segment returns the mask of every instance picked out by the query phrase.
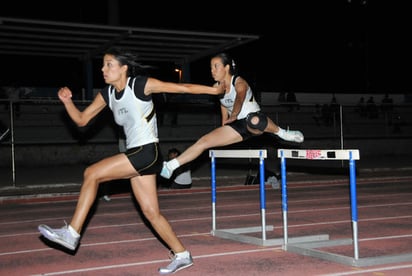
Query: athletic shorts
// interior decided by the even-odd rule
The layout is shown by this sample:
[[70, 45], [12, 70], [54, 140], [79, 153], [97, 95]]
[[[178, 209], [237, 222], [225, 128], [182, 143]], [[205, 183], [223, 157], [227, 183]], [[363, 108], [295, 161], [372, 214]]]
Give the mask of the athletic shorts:
[[227, 125], [231, 127], [242, 136], [243, 140], [246, 140], [250, 138], [255, 136], [259, 136], [261, 134], [254, 134], [248, 131], [247, 125], [246, 118], [242, 119], [239, 119], [232, 122], [228, 124]]
[[129, 149], [125, 153], [131, 163], [137, 172], [141, 175], [147, 175], [156, 174], [160, 173], [163, 163], [163, 157], [159, 148], [159, 143], [151, 143], [145, 145]]

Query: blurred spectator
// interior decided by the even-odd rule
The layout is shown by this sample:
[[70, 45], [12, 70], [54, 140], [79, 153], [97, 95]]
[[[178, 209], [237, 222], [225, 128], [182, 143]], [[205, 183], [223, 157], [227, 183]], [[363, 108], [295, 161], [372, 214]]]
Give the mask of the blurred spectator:
[[280, 92], [278, 96], [278, 101], [279, 103], [283, 103], [286, 102], [286, 93], [284, 92]]
[[393, 133], [400, 133], [402, 132], [401, 128], [402, 122], [401, 116], [398, 114], [397, 113], [394, 117], [393, 128]]
[[388, 97], [390, 96], [386, 93], [384, 97], [381, 102], [381, 110], [383, 114], [384, 118], [387, 123], [387, 125], [391, 125], [392, 124], [393, 110], [393, 99]]
[[378, 107], [377, 107], [373, 96], [370, 96], [367, 102], [366, 103], [366, 110], [368, 118], [373, 119], [378, 118]]
[[332, 123], [332, 115], [330, 107], [330, 105], [326, 103], [324, 103], [321, 108], [322, 118], [323, 121], [326, 126], [330, 126]]
[[366, 117], [366, 105], [363, 95], [359, 100], [356, 106], [355, 111], [358, 112], [361, 117]]
[[315, 108], [314, 113], [312, 117], [315, 121], [317, 126], [319, 126], [322, 124], [320, 123], [323, 119], [322, 112], [320, 104], [317, 103], [315, 106]]
[[336, 98], [334, 94], [333, 95], [330, 104], [329, 109], [330, 107], [330, 111], [331, 121], [334, 122], [334, 123], [339, 121], [340, 117], [340, 105], [338, 103]]
[[295, 94], [294, 92], [288, 92], [286, 96], [286, 101], [289, 108], [288, 111], [294, 111], [295, 109], [295, 107], [298, 111], [300, 107]]

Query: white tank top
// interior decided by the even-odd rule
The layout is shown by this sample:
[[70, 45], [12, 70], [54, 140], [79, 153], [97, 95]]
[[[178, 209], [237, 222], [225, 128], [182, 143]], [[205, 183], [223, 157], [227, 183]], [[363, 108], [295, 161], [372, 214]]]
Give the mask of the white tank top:
[[[114, 86], [109, 88], [109, 106], [113, 113], [115, 121], [117, 124], [123, 127], [126, 138], [126, 148], [128, 149], [147, 144], [159, 141], [158, 137], [157, 120], [153, 102], [151, 98], [146, 101], [136, 97], [134, 89], [135, 79], [132, 80], [131, 88], [129, 85], [130, 78], [128, 78], [126, 87], [122, 96], [120, 99], [116, 99]], [[137, 94], [145, 92], [143, 91], [136, 91]]]
[[[248, 86], [245, 99], [242, 105], [241, 111], [240, 112], [237, 117], [237, 119], [242, 119], [246, 117], [249, 113], [254, 112], [260, 111], [260, 107], [258, 103], [256, 101], [250, 86]], [[236, 77], [238, 76], [234, 75], [232, 78], [229, 92], [224, 94], [223, 98], [220, 99], [221, 104], [228, 110], [230, 116], [231, 112], [232, 113], [235, 100], [237, 94], [235, 88], [234, 82]]]

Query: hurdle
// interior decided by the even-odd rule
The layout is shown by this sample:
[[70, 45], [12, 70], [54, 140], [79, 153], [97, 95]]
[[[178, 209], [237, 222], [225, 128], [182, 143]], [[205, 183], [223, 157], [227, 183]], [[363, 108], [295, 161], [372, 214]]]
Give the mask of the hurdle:
[[[214, 236], [227, 239], [264, 246], [281, 245], [283, 241], [282, 237], [269, 239], [267, 237], [267, 231], [273, 231], [274, 229], [273, 225], [266, 225], [266, 202], [264, 161], [267, 156], [267, 150], [263, 149], [252, 150], [251, 148], [247, 150], [209, 150], [209, 156], [211, 160], [211, 185], [212, 207], [212, 227], [211, 234]], [[216, 206], [216, 158], [259, 158], [259, 162], [260, 182], [259, 186], [260, 196], [260, 207], [261, 225], [253, 227], [245, 227], [226, 229], [217, 229]], [[296, 242], [311, 241], [316, 241], [325, 239], [325, 235], [315, 235], [313, 236], [309, 236], [302, 238], [301, 237], [292, 240]], [[246, 235], [252, 233], [257, 233], [261, 231], [261, 238], [260, 238], [254, 236]]]
[[[355, 149], [334, 149], [330, 150], [312, 149], [278, 149], [278, 156], [281, 160], [281, 176], [282, 198], [282, 209], [284, 229], [284, 233], [283, 250], [309, 256], [317, 257], [321, 259], [358, 267], [376, 265], [387, 263], [410, 261], [412, 260], [412, 254], [404, 254], [361, 258], [359, 257], [358, 226], [357, 200], [356, 181], [356, 167], [355, 160], [360, 160], [359, 150]], [[286, 171], [286, 158], [293, 159], [320, 160], [349, 160], [350, 194], [352, 231], [352, 238], [344, 239], [331, 240], [315, 242], [291, 243], [288, 237], [288, 232], [287, 213], [288, 209], [287, 194]], [[343, 245], [349, 245], [353, 244], [353, 257], [322, 251], [316, 248]]]

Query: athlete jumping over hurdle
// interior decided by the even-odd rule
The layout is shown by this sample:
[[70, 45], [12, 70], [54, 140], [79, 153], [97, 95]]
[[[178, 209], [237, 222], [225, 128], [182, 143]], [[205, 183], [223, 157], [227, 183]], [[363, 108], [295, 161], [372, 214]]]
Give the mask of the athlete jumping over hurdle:
[[215, 86], [224, 83], [225, 87], [225, 91], [220, 94], [220, 98], [222, 119], [222, 126], [215, 129], [202, 137], [194, 144], [187, 149], [179, 156], [163, 164], [161, 175], [166, 178], [170, 178], [174, 170], [182, 165], [192, 161], [199, 156], [206, 150], [213, 147], [219, 147], [228, 145], [243, 141], [255, 136], [261, 135], [265, 132], [274, 134], [284, 140], [298, 143], [302, 143], [304, 139], [302, 132], [294, 130], [286, 130], [281, 128], [262, 112], [259, 105], [256, 101], [250, 86], [245, 79], [237, 75], [237, 69], [234, 61], [227, 53], [220, 53], [211, 58], [211, 73], [213, 78], [216, 82]]

